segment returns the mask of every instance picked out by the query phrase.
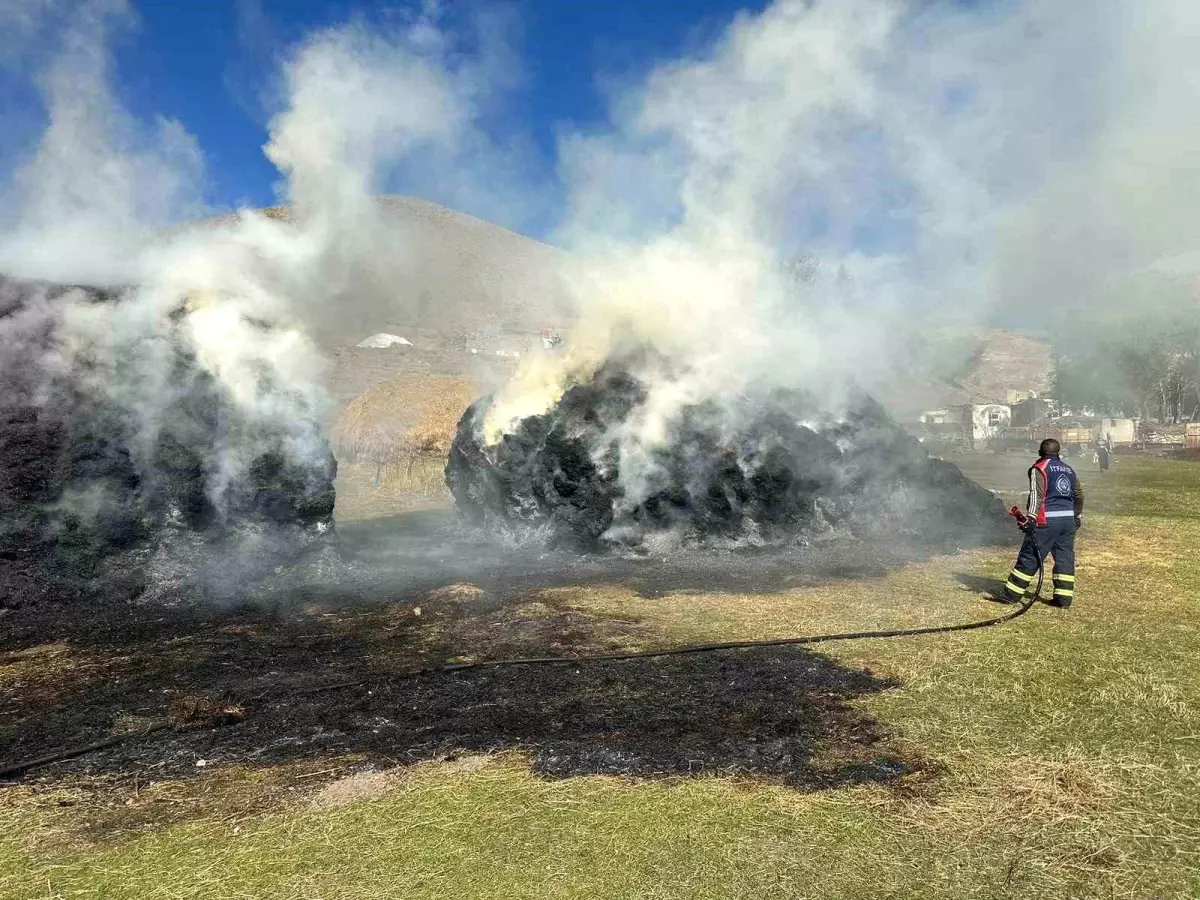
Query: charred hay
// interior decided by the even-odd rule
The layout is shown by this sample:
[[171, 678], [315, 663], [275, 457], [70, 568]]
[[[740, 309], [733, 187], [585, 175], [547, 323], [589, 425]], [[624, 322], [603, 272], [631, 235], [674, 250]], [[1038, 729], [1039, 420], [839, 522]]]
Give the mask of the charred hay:
[[[461, 418], [447, 464], [446, 479], [460, 513], [471, 523], [524, 540], [591, 551], [614, 546], [641, 547], [666, 534], [686, 545], [773, 545], [831, 535], [875, 538], [901, 532], [916, 542], [964, 546], [1005, 538], [1003, 505], [993, 494], [966, 478], [954, 464], [932, 458], [871, 397], [859, 396], [842, 415], [829, 415], [813, 395], [797, 390], [751, 389], [730, 403], [703, 402], [686, 405], [671, 425], [667, 440], [645, 447], [621, 438], [645, 404], [650, 390], [630, 359], [614, 359], [601, 368], [590, 381], [570, 387], [551, 411], [524, 419], [492, 446], [481, 437], [490, 399], [478, 400]], [[633, 492], [621, 472], [632, 445], [642, 486]]]
[[[121, 292], [17, 281], [0, 276], [0, 334], [5, 344], [0, 369], [0, 609], [49, 598], [136, 597], [148, 589], [175, 592], [205, 564], [219, 571], [232, 554], [247, 560], [264, 549], [288, 554], [319, 539], [332, 527], [334, 459], [327, 451], [314, 455], [297, 453], [294, 435], [243, 415], [218, 381], [200, 365], [182, 330], [165, 323], [155, 340], [140, 341], [128, 355], [105, 356], [104, 348], [67, 328], [70, 311], [96, 307], [115, 313], [127, 300]], [[122, 367], [135, 367], [153, 356], [154, 371], [163, 376], [150, 409], [118, 391]], [[299, 425], [311, 431], [311, 447], [323, 445], [316, 421]]]

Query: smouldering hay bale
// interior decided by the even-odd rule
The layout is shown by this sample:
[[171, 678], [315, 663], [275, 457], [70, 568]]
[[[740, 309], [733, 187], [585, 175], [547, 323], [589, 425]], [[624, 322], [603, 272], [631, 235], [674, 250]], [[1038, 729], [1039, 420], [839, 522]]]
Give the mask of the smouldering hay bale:
[[[130, 600], [218, 591], [235, 582], [239, 592], [262, 582], [299, 553], [325, 541], [333, 524], [335, 464], [314, 407], [317, 386], [272, 363], [282, 346], [302, 370], [309, 351], [300, 336], [279, 325], [242, 315], [235, 302], [195, 294], [179, 298], [168, 316], [145, 314], [159, 303], [159, 291], [133, 287], [121, 290], [25, 281], [0, 276], [0, 557], [0, 610], [62, 600]], [[228, 329], [231, 356], [213, 365], [214, 334]], [[252, 557], [232, 552], [249, 541], [264, 549]], [[251, 397], [240, 371], [260, 373]], [[211, 562], [230, 580], [200, 575]]]
[[458, 378], [439, 376], [401, 375], [370, 388], [351, 402], [339, 417], [333, 431], [334, 451], [343, 461], [372, 464], [375, 468], [376, 483], [394, 483], [411, 481], [415, 468], [430, 468], [422, 463], [430, 459], [438, 460], [438, 478], [440, 482], [440, 462], [449, 451], [459, 418], [479, 393], [468, 381]]
[[1012, 533], [999, 500], [948, 462], [935, 460], [872, 399], [863, 394], [847, 397], [840, 409], [827, 409], [821, 395], [754, 382], [725, 397], [709, 396], [676, 405], [665, 416], [654, 397], [693, 397], [693, 384], [654, 350], [614, 355], [587, 380], [572, 384], [548, 411], [513, 422], [501, 440], [488, 445], [488, 397], [462, 415], [445, 473], [457, 507], [470, 522], [529, 541], [594, 551], [613, 546], [660, 548], [685, 545], [744, 546], [784, 545], [832, 535], [892, 543], [902, 536], [912, 545], [971, 546], [1009, 538]]

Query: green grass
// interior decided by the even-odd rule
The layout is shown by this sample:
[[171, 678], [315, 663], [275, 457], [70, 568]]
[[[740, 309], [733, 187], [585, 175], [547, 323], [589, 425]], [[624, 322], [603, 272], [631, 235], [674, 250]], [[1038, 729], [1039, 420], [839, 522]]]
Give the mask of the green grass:
[[[312, 804], [302, 791], [264, 811], [230, 811], [210, 801], [188, 820], [132, 838], [101, 841], [77, 828], [79, 811], [29, 787], [0, 792], [0, 897], [193, 898], [801, 898], [1200, 897], [1200, 551], [1200, 464], [1124, 458], [1105, 477], [1080, 466], [1089, 493], [1087, 527], [1081, 535], [1077, 605], [1066, 613], [1039, 607], [1009, 627], [954, 635], [827, 645], [821, 652], [898, 678], [902, 686], [859, 702], [907, 747], [930, 764], [930, 774], [895, 788], [872, 785], [806, 793], [756, 781], [719, 778], [638, 781], [593, 776], [553, 781], [536, 778], [517, 754], [496, 757], [479, 766], [424, 764], [399, 774], [376, 795], [333, 809]], [[1002, 575], [1012, 563], [1009, 554], [983, 550], [932, 560], [877, 580], [794, 590], [766, 597], [700, 593], [651, 600], [605, 585], [551, 591], [554, 600], [597, 614], [638, 618], [651, 624], [664, 641], [765, 636], [815, 630], [984, 617], [995, 609], [956, 586], [955, 572]], [[1027, 462], [979, 455], [966, 468], [995, 488], [1018, 480]], [[181, 803], [203, 789], [190, 781], [177, 787]], [[115, 789], [105, 802], [119, 808], [130, 788]]]

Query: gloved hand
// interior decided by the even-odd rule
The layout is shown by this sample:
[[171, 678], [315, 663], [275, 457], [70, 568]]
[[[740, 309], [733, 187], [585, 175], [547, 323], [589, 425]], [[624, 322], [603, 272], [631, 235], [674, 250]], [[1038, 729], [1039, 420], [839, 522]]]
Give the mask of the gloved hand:
[[1082, 519], [1080, 516], [1076, 516], [1074, 519], [1076, 530], [1082, 529]]
[[1015, 519], [1019, 529], [1023, 532], [1031, 532], [1035, 524], [1033, 519], [1020, 510], [1020, 508], [1014, 505], [1009, 509], [1009, 515]]

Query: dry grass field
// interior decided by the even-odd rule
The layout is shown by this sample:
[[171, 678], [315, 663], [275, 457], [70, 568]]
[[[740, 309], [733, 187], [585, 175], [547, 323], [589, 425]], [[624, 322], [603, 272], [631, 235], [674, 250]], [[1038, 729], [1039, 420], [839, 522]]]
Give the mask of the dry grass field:
[[[958, 634], [822, 645], [811, 666], [870, 673], [874, 686], [836, 701], [839, 712], [808, 742], [813, 770], [836, 771], [847, 752], [900, 759], [899, 775], [793, 783], [743, 765], [637, 776], [555, 773], [555, 727], [591, 729], [574, 746], [614, 739], [630, 755], [652, 740], [734, 757], [767, 732], [786, 742], [812, 726], [810, 719], [778, 719], [778, 663], [732, 653], [703, 676], [680, 669], [610, 669], [569, 689], [571, 706], [555, 706], [539, 739], [369, 767], [353, 754], [303, 756], [281, 765], [215, 765], [190, 774], [142, 772], [137, 778], [44, 772], [0, 788], [0, 897], [17, 898], [507, 898], [1195, 898], [1200, 893], [1200, 552], [1200, 464], [1123, 458], [1103, 477], [1082, 467], [1090, 508], [1081, 538], [1077, 603], [1069, 612], [1040, 607], [1008, 626]], [[485, 656], [488, 641], [522, 633], [550, 643], [549, 623], [570, 622], [554, 639], [580, 648], [595, 638], [641, 645], [969, 620], [995, 614], [977, 586], [1007, 573], [1010, 550], [994, 547], [938, 557], [877, 577], [751, 594], [693, 589], [651, 596], [604, 582], [538, 589], [460, 622]], [[480, 593], [472, 584], [456, 584], [373, 611], [312, 612], [316, 631], [361, 635], [361, 652], [374, 658], [438, 643], [421, 632], [441, 625], [413, 614], [413, 604], [466, 602]], [[68, 696], [71, 682], [123, 662], [95, 657], [66, 642], [0, 654], [0, 693], [39, 690]], [[960, 460], [971, 476], [996, 489], [1018, 487], [1025, 460], [981, 455]], [[484, 691], [453, 699], [454, 715], [472, 715], [498, 700]], [[529, 717], [557, 701], [558, 694], [526, 681]], [[710, 704], [713, 714], [670, 715], [689, 703]], [[524, 675], [514, 672], [505, 689], [520, 695]], [[442, 688], [430, 683], [420, 703], [435, 703]], [[833, 695], [811, 702], [832, 711]]]

